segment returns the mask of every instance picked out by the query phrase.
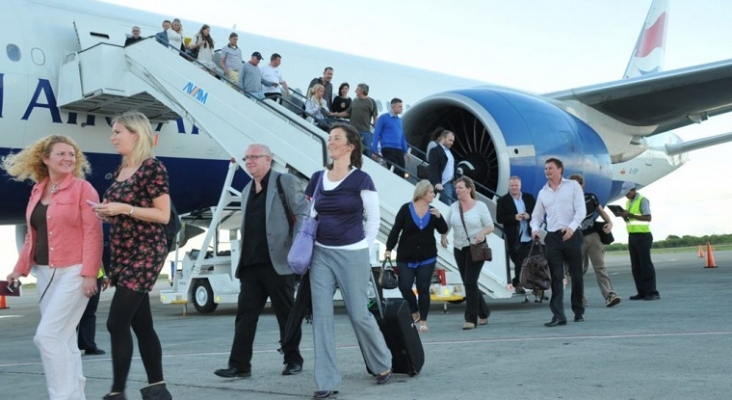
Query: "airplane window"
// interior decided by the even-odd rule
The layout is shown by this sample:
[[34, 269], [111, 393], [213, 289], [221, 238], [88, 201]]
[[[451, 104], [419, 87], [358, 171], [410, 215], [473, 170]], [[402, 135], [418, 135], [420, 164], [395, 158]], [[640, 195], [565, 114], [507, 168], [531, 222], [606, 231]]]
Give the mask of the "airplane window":
[[44, 65], [45, 63], [45, 55], [43, 51], [39, 48], [33, 48], [31, 51], [31, 57], [34, 63], [40, 66]]
[[19, 47], [13, 44], [9, 44], [6, 48], [6, 52], [8, 57], [11, 61], [19, 61], [20, 59], [20, 52]]

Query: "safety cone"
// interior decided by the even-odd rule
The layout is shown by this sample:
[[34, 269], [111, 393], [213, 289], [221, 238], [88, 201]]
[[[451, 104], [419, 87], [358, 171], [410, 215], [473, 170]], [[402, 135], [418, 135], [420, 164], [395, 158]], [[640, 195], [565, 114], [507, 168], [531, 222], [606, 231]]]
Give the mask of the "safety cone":
[[705, 268], [717, 268], [714, 258], [712, 248], [709, 242], [707, 242], [707, 251], [706, 264]]
[[5, 296], [0, 296], [0, 310], [3, 309], [8, 309], [8, 308]]
[[698, 256], [699, 258], [703, 258], [705, 257], [703, 251], [701, 243], [698, 247]]

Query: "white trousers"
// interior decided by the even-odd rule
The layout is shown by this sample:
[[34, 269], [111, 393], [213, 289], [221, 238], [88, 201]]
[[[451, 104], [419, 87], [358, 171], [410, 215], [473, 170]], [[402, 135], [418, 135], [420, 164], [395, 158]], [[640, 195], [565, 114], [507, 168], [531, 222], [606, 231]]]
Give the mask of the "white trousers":
[[77, 343], [77, 326], [89, 300], [84, 294], [82, 286], [81, 265], [61, 268], [53, 268], [39, 265], [35, 267], [37, 275], [37, 289], [40, 302], [41, 318], [33, 341], [40, 352], [46, 378], [50, 400], [86, 400], [84, 391], [86, 379], [83, 374], [81, 356]]

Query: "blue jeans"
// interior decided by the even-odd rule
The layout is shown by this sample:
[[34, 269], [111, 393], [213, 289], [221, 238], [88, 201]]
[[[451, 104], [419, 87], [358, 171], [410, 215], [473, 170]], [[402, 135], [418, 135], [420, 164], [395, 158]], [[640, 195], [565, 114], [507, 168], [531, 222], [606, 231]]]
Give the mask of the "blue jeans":
[[373, 139], [373, 133], [370, 131], [363, 131], [358, 133], [361, 135], [361, 136], [363, 148], [363, 154], [367, 157], [371, 157], [372, 152], [371, 151], [371, 147]]
[[456, 194], [453, 182], [448, 182], [450, 183], [443, 184], [443, 189], [440, 193], [440, 200], [447, 205], [451, 205], [456, 199]]

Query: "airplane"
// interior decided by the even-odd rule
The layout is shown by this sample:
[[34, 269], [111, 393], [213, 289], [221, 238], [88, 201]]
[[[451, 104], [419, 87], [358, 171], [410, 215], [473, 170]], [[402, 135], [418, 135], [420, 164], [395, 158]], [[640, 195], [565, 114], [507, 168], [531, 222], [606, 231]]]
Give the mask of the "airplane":
[[[356, 80], [368, 83], [382, 113], [396, 87], [407, 108], [402, 120], [409, 143], [421, 151], [426, 148], [429, 132], [439, 125], [458, 133], [454, 149], [457, 160], [468, 166], [464, 172], [488, 189], [486, 195], [506, 193], [510, 175], [522, 176], [524, 191], [536, 193], [546, 181], [543, 172], [544, 160], [553, 156], [564, 160], [566, 173], [584, 173], [589, 188], [604, 204], [619, 197], [619, 188], [628, 177], [632, 163], [642, 162], [651, 142], [646, 139], [732, 110], [732, 93], [725, 89], [732, 80], [732, 59], [668, 72], [655, 72], [649, 75], [630, 76], [626, 79], [541, 95], [492, 85], [479, 81], [427, 71], [238, 31], [240, 43], [246, 43], [248, 51], [258, 50], [266, 56], [275, 52], [283, 55], [288, 82], [307, 83], [327, 66], [333, 67], [339, 80], [346, 77], [354, 88]], [[133, 25], [140, 26], [147, 37], [159, 31], [165, 16], [94, 1], [67, 2], [59, 0], [9, 0], [0, 19], [6, 30], [6, 57], [0, 58], [0, 149], [0, 155], [11, 153], [50, 133], [68, 134], [80, 144], [94, 169], [88, 180], [103, 194], [120, 160], [109, 142], [111, 112], [74, 111], [60, 104], [67, 83], [60, 81], [60, 71], [71, 54], [78, 54], [100, 42], [121, 45]], [[217, 203], [231, 155], [207, 134], [180, 117], [153, 121], [159, 139], [155, 151], [169, 169], [172, 200], [181, 214], [205, 209]], [[31, 185], [2, 178], [0, 182], [0, 224], [22, 225]], [[660, 172], [642, 179], [648, 184], [683, 164], [681, 157], [663, 169], [656, 160], [642, 169]], [[656, 32], [647, 21], [638, 44], [654, 43], [650, 55], [663, 48], [663, 41], [647, 41], [643, 32]], [[211, 27], [218, 47], [225, 45], [230, 29]], [[648, 16], [667, 15], [667, 1], [655, 0]], [[250, 179], [240, 171], [234, 183], [241, 187]], [[685, 151], [684, 144], [672, 138], [677, 153]], [[125, 111], [135, 105], [120, 104], [117, 112]], [[115, 79], [107, 76], [99, 70], [100, 79]], [[189, 28], [200, 24], [184, 21]], [[243, 51], [245, 62], [250, 53]]]

